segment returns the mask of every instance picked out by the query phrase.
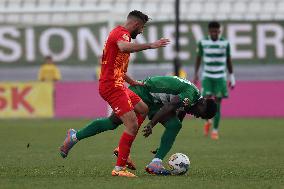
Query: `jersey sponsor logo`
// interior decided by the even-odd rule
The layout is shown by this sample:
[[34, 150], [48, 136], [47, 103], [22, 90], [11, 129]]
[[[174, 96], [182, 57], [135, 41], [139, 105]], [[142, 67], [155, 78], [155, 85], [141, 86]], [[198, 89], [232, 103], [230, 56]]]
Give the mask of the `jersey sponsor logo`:
[[127, 41], [129, 41], [129, 36], [126, 34], [125, 34], [121, 37]]
[[187, 98], [186, 97], [183, 101], [184, 106], [188, 106], [189, 104], [189, 99]]

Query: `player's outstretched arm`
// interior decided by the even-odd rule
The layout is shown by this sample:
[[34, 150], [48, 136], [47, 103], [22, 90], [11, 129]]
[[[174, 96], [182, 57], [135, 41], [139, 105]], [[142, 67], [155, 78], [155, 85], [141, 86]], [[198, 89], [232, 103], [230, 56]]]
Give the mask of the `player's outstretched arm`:
[[161, 122], [165, 120], [165, 118], [168, 118], [172, 116], [172, 115], [176, 115], [176, 111], [182, 104], [180, 99], [177, 95], [176, 97], [172, 99], [170, 103], [165, 104], [153, 117], [151, 121], [146, 125], [142, 131], [143, 132], [143, 136], [147, 137], [152, 134], [152, 128], [159, 122]]
[[120, 51], [126, 53], [130, 53], [137, 52], [148, 49], [154, 49], [167, 46], [170, 42], [169, 39], [163, 38], [160, 39], [152, 43], [143, 43], [145, 44], [132, 43], [125, 41], [118, 41], [117, 44]]
[[129, 85], [133, 86], [137, 86], [137, 85], [142, 86], [145, 84], [142, 82], [137, 81], [133, 79], [129, 76], [126, 74], [125, 73], [124, 79]]

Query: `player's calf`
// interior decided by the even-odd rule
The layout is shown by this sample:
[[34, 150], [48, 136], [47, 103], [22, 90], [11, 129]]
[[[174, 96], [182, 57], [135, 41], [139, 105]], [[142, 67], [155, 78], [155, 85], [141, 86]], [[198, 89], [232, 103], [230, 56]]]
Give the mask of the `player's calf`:
[[204, 136], [208, 136], [212, 123], [212, 122], [213, 121], [210, 120], [206, 121], [206, 122], [204, 126]]

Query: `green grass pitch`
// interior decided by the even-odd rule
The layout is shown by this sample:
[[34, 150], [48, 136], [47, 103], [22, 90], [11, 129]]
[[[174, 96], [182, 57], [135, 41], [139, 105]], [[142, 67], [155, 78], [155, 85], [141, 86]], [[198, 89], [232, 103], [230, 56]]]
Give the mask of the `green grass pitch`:
[[177, 138], [176, 142], [164, 162], [166, 163], [169, 156], [177, 151], [187, 154], [191, 161], [191, 167], [187, 175], [179, 176], [152, 176], [145, 173], [144, 167], [153, 157], [150, 151], [157, 147], [163, 130], [163, 126], [157, 125], [150, 137], [145, 139], [140, 132], [132, 148], [132, 156], [136, 163], [138, 168], [136, 172], [139, 178], [114, 178], [110, 174], [115, 162], [112, 151], [117, 144], [122, 131], [123, 126], [114, 131], [110, 131], [81, 141], [74, 147], [66, 159], [62, 159], [59, 154], [58, 149], [64, 138], [67, 128], [79, 129], [91, 120], [0, 120], [0, 189], [7, 189], [26, 189], [34, 188], [38, 189], [47, 188], [55, 189], [70, 188], [127, 189], [133, 188], [138, 189], [174, 188], [178, 189], [187, 188], [208, 188], [212, 189], [231, 188], [251, 189], [256, 188], [284, 188], [284, 119], [226, 119], [221, 121], [220, 141], [213, 141], [209, 138], [205, 138], [202, 134], [203, 121], [192, 119], [184, 122], [183, 127]]

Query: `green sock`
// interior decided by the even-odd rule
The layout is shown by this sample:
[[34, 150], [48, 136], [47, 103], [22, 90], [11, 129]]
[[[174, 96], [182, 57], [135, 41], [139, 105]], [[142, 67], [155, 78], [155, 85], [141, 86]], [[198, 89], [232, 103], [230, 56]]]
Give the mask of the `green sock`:
[[178, 118], [176, 117], [174, 117], [172, 118], [164, 124], [165, 130], [161, 138], [160, 145], [160, 146], [157, 150], [157, 152], [155, 156], [155, 158], [159, 158], [159, 159], [163, 160], [164, 158], [170, 150], [174, 142], [176, 137], [180, 130], [182, 126], [182, 125]]
[[215, 116], [214, 117], [213, 128], [214, 130], [218, 130], [220, 120], [221, 116], [221, 111], [220, 113], [221, 106], [221, 102], [219, 101], [217, 101], [217, 111]]
[[99, 118], [90, 123], [85, 127], [84, 128], [79, 130], [76, 135], [76, 138], [79, 140], [92, 136], [93, 136], [100, 133], [105, 131], [112, 130], [116, 129], [119, 125], [114, 124], [111, 120], [110, 118]]

